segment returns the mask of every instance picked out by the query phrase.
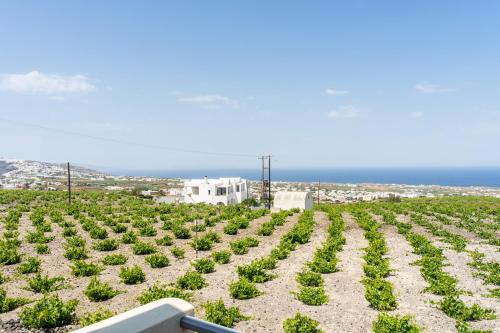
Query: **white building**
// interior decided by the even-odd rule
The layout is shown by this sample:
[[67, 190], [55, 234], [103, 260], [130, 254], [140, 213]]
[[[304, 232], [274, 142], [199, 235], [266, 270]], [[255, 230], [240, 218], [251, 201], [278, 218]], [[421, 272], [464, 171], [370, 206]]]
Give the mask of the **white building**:
[[244, 200], [248, 198], [248, 187], [247, 180], [238, 177], [232, 178], [209, 179], [206, 177], [203, 179], [192, 179], [184, 182], [184, 203], [195, 203], [222, 204], [224, 205], [241, 203]]
[[306, 210], [313, 207], [313, 200], [312, 196], [310, 192], [301, 192], [295, 191], [297, 192], [287, 191], [279, 191], [274, 194], [273, 208], [278, 209], [284, 210], [288, 210], [294, 208], [298, 208], [302, 210]]

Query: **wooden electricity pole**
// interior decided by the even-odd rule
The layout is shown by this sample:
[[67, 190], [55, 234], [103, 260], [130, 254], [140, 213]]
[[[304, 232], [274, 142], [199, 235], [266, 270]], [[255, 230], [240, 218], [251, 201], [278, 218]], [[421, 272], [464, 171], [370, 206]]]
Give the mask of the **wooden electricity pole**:
[[319, 179], [318, 181], [317, 196], [317, 202], [318, 206], [320, 202], [320, 189], [321, 183]]
[[67, 166], [67, 174], [68, 180], [67, 178], [68, 194], [68, 206], [71, 206], [71, 183], [70, 168], [70, 164], [68, 161]]
[[271, 208], [271, 155], [265, 155], [258, 158], [262, 160], [262, 172], [261, 176], [262, 188], [261, 202], [264, 203], [265, 207], [269, 209]]

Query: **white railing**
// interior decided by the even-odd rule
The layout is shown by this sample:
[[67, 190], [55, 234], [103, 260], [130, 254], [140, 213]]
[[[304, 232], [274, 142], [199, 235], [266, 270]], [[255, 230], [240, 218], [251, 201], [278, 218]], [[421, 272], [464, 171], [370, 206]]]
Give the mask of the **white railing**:
[[238, 333], [238, 331], [202, 320], [194, 317], [194, 307], [189, 303], [183, 300], [175, 298], [165, 298], [139, 307], [112, 317], [89, 326], [73, 331], [75, 333], [121, 333], [125, 332], [130, 333], [182, 333], [192, 331], [202, 333]]

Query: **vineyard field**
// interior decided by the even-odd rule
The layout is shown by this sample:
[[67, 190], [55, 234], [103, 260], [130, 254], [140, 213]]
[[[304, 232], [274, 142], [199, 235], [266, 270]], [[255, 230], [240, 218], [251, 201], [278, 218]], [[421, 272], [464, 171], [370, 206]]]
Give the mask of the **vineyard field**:
[[111, 193], [89, 190], [75, 191], [69, 208], [63, 191], [0, 190], [0, 332], [29, 332], [57, 328], [58, 332], [70, 331], [164, 297], [180, 297], [194, 304], [197, 317], [245, 332], [500, 332], [500, 199], [481, 197], [450, 197], [318, 205], [306, 213], [295, 210], [276, 212], [239, 205], [225, 206], [156, 203], [152, 200], [127, 193]]

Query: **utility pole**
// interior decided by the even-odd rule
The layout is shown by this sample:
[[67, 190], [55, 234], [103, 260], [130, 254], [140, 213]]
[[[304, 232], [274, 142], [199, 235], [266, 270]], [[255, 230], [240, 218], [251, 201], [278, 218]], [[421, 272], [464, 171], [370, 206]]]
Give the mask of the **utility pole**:
[[320, 202], [320, 189], [321, 183], [319, 179], [318, 181], [317, 196], [317, 202], [318, 206]]
[[71, 163], [67, 162], [67, 174], [68, 180], [67, 178], [68, 194], [68, 207], [72, 206], [71, 205], [71, 183], [70, 168], [70, 164]]
[[271, 155], [264, 155], [259, 157], [262, 161], [262, 174], [261, 172], [262, 189], [261, 200], [268, 209], [272, 208], [271, 207]]
[[196, 218], [195, 221], [195, 245], [196, 243], [195, 250], [195, 257], [197, 260], [198, 252], [198, 245], [199, 247], [198, 238], [198, 218]]

